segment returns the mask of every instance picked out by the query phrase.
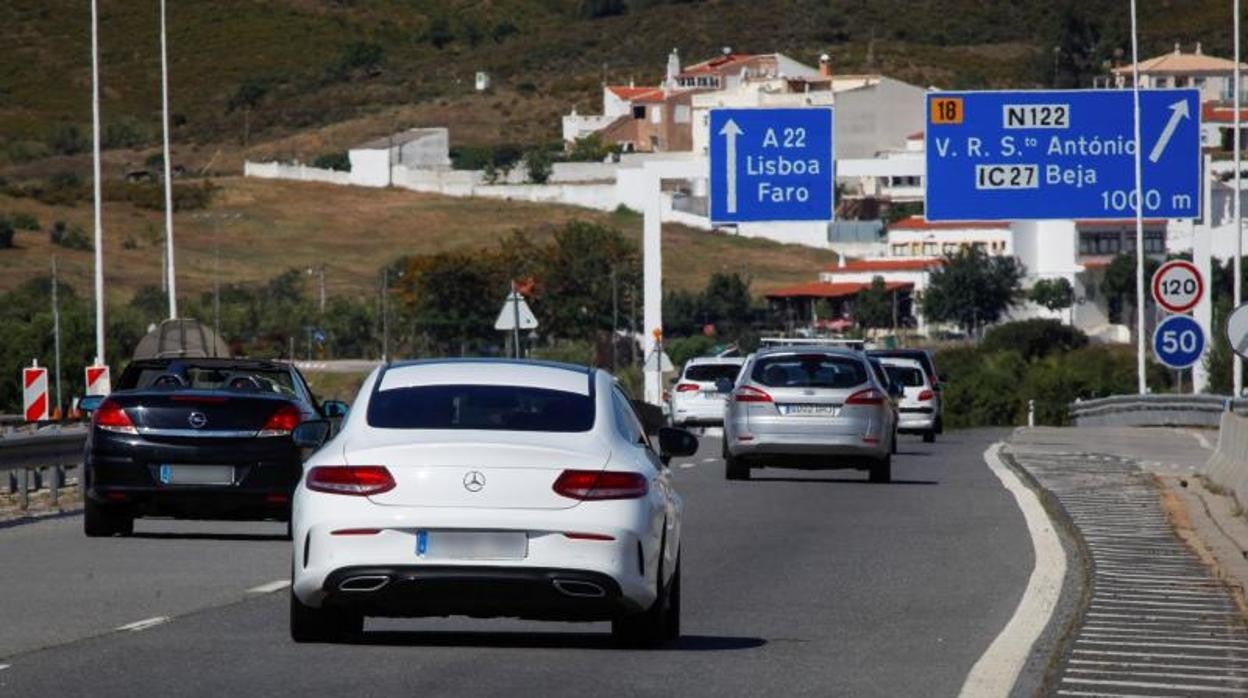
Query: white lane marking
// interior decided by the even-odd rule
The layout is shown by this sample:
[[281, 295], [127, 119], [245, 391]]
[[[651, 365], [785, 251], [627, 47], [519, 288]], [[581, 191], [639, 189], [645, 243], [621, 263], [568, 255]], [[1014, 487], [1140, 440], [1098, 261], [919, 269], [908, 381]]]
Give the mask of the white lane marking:
[[1002, 443], [995, 443], [984, 452], [984, 460], [1003, 485], [1014, 497], [1025, 519], [1034, 548], [1034, 565], [1022, 598], [1009, 622], [971, 669], [959, 693], [963, 698], [996, 697], [1010, 694], [1033, 646], [1051, 618], [1061, 593], [1067, 566], [1066, 556], [1054, 526], [1037, 497], [1000, 458]]
[[1186, 601], [1170, 601], [1149, 599], [1145, 600], [1134, 599], [1116, 596], [1109, 596], [1098, 594], [1093, 594], [1093, 605], [1105, 605], [1138, 606], [1183, 609], [1218, 610], [1226, 609], [1230, 607], [1229, 603], [1213, 599], [1198, 602]]
[[1096, 639], [1087, 639], [1081, 638], [1076, 641], [1076, 645], [1105, 645], [1113, 647], [1139, 647], [1162, 648], [1193, 650], [1241, 650], [1244, 648], [1234, 645], [1193, 643], [1176, 643], [1126, 641], [1120, 638]]
[[718, 461], [718, 459], [713, 457], [706, 457], [701, 460], [702, 463], [714, 463]]
[[282, 580], [277, 580], [248, 589], [246, 593], [265, 594], [272, 593], [290, 586], [290, 580], [284, 579]]
[[1204, 450], [1214, 450], [1213, 444], [1208, 440], [1204, 434], [1198, 431], [1190, 430], [1180, 430], [1194, 438]]
[[1128, 630], [1116, 630], [1090, 631], [1085, 628], [1079, 637], [1102, 639], [1117, 639], [1121, 640], [1142, 639], [1181, 640], [1197, 643], [1221, 643], [1243, 645], [1248, 646], [1248, 640], [1238, 639], [1231, 636], [1212, 636], [1204, 634], [1164, 632], [1159, 630], [1151, 632], [1140, 632]]
[[10, 666], [12, 665], [7, 664], [0, 664], [0, 671], [6, 670], [12, 667]]
[[1195, 674], [1172, 672], [1153, 672], [1125, 671], [1105, 668], [1087, 669], [1073, 668], [1068, 671], [1074, 673], [1096, 675], [1113, 675], [1149, 678], [1148, 677], [1190, 679], [1212, 681], [1238, 682], [1243, 680], [1243, 676]]
[[1173, 690], [1212, 693], [1226, 693], [1225, 687], [1165, 683], [1159, 682], [1129, 681], [1114, 681], [1072, 678], [1068, 677], [1062, 679], [1062, 684], [1075, 684], [1093, 686], [1108, 686], [1128, 688], [1140, 688], [1162, 690]]
[[682, 469], [690, 469], [696, 467], [697, 463], [682, 463], [678, 466]]
[[117, 631], [130, 631], [135, 632], [145, 630], [168, 622], [171, 618], [164, 616], [157, 616], [130, 623], [116, 628]]
[[[1071, 654], [1101, 656], [1124, 656], [1192, 660], [1207, 661], [1211, 658], [1206, 655], [1194, 655], [1178, 653], [1144, 652], [1111, 651], [1101, 650], [1092, 650], [1074, 649]], [[1248, 661], [1240, 658], [1221, 656], [1216, 659], [1221, 662], [1235, 662], [1242, 663]]]
[[[1106, 694], [1102, 692], [1092, 692], [1065, 690], [1059, 690], [1056, 695], [1067, 696], [1074, 696], [1100, 698], [1105, 698]], [[1172, 698], [1167, 694], [1151, 694], [1147, 695], [1141, 694], [1114, 693], [1112, 698]], [[1183, 698], [1183, 696], [1173, 696], [1173, 698]]]
[[[1214, 668], [1208, 665], [1178, 664], [1133, 662], [1103, 661], [1071, 659], [1070, 664], [1091, 665], [1128, 668], [1194, 670], [1206, 670]], [[1219, 667], [1218, 670], [1242, 673], [1248, 670], [1224, 667]]]

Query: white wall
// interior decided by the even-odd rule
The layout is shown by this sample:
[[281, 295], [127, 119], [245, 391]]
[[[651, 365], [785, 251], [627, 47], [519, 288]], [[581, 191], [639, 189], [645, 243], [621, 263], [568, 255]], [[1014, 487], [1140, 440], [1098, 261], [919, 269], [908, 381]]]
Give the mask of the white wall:
[[351, 176], [349, 172], [309, 167], [301, 164], [286, 164], [275, 162], [258, 163], [247, 161], [244, 165], [244, 176], [256, 178], [322, 182], [343, 185], [351, 183]]
[[390, 154], [388, 150], [350, 150], [348, 154], [351, 165], [350, 183], [358, 186], [379, 187], [384, 187], [389, 184]]

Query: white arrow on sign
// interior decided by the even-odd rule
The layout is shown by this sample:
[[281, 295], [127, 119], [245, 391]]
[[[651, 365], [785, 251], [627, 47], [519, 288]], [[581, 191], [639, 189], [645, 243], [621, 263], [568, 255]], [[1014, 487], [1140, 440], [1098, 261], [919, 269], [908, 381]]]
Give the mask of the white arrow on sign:
[[731, 117], [719, 131], [719, 135], [725, 136], [726, 142], [725, 156], [727, 172], [726, 212], [731, 213], [737, 213], [737, 177], [736, 154], [736, 138], [744, 133]]
[[1187, 101], [1183, 100], [1168, 106], [1172, 113], [1169, 120], [1149, 155], [1150, 162], [1154, 163], [1158, 162], [1182, 119], [1191, 117]]

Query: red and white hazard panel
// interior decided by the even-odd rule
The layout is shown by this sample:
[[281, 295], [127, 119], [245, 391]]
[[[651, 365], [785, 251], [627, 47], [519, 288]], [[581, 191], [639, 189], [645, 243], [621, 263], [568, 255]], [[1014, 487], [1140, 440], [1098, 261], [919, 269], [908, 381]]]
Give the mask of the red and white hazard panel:
[[46, 421], [50, 419], [48, 388], [48, 372], [46, 368], [32, 367], [23, 369], [23, 395], [24, 415], [26, 422], [33, 422]]

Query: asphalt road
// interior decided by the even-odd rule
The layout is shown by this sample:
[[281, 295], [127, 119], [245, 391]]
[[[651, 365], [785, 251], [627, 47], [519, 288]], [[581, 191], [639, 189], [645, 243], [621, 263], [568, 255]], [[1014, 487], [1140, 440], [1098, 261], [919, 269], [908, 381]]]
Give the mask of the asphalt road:
[[[858, 471], [756, 471], [753, 482], [724, 481], [718, 440], [704, 440], [701, 455], [672, 464], [687, 505], [683, 556], [684, 638], [669, 650], [629, 651], [612, 648], [606, 626], [460, 619], [369, 621], [358, 644], [297, 646], [288, 640], [286, 591], [247, 591], [287, 577], [290, 559], [278, 525], [142, 521], [135, 539], [85, 540], [78, 516], [0, 529], [0, 668], [0, 696], [256, 695], [595, 696], [657, 695], [704, 696], [954, 695], [977, 659], [1008, 621], [1026, 585], [1032, 564], [1031, 546], [1021, 513], [982, 460], [983, 450], [1004, 432], [962, 432], [930, 445], [905, 436], [890, 485], [869, 485]], [[169, 620], [140, 630], [115, 629], [159, 616]]]

